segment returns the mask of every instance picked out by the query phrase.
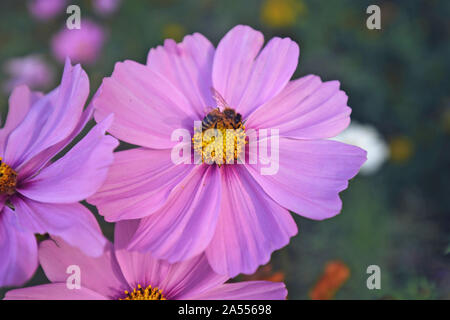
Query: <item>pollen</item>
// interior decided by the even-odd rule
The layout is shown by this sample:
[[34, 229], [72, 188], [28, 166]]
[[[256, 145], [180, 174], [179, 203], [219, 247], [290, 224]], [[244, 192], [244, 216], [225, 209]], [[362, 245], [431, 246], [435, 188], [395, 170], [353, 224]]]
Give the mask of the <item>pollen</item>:
[[136, 289], [135, 287], [132, 292], [125, 290], [124, 292], [126, 296], [125, 298], [121, 298], [118, 300], [166, 300], [166, 299], [162, 293], [162, 291], [156, 287], [154, 288], [150, 285], [144, 288], [139, 283]]
[[15, 193], [17, 180], [17, 174], [11, 167], [6, 164], [2, 162], [2, 158], [0, 156], [0, 194], [7, 195], [11, 195]]
[[228, 108], [222, 112], [216, 109], [206, 115], [203, 120], [201, 128], [194, 128], [194, 135], [192, 139], [195, 154], [201, 155], [202, 162], [210, 164], [217, 163], [219, 166], [225, 163], [233, 163], [238, 159], [245, 147], [246, 141], [245, 127], [241, 120], [241, 116], [232, 109]]

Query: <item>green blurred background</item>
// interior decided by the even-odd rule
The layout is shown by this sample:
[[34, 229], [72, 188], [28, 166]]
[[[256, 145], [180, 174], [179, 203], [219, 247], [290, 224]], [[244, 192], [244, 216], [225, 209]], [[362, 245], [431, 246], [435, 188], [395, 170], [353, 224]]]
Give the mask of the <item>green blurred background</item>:
[[[389, 157], [377, 172], [371, 175], [359, 175], [351, 181], [349, 189], [342, 193], [343, 210], [340, 215], [325, 221], [313, 221], [296, 216], [299, 233], [288, 246], [272, 255], [271, 264], [251, 278], [285, 280], [291, 299], [309, 299], [311, 291], [321, 283], [323, 289], [336, 299], [450, 299], [450, 238], [449, 234], [450, 182], [450, 77], [450, 1], [379, 1], [255, 0], [233, 1], [193, 0], [123, 0], [116, 12], [106, 16], [95, 13], [90, 0], [70, 2], [80, 6], [82, 18], [89, 18], [105, 28], [107, 36], [100, 58], [93, 64], [84, 66], [90, 78], [91, 94], [95, 92], [104, 76], [109, 76], [116, 61], [130, 59], [144, 63], [149, 49], [162, 43], [165, 38], [181, 40], [184, 34], [200, 32], [216, 45], [222, 36], [236, 24], [247, 24], [263, 32], [267, 40], [274, 36], [289, 36], [301, 46], [300, 60], [295, 77], [313, 73], [325, 80], [340, 80], [342, 89], [349, 95], [349, 106], [353, 108], [352, 119], [375, 126], [390, 149]], [[62, 28], [68, 15], [63, 11], [56, 17], [47, 21], [39, 21], [31, 17], [25, 1], [2, 0], [0, 4], [0, 66], [12, 58], [38, 53], [55, 69], [56, 77], [47, 90], [57, 85], [63, 66], [53, 58], [50, 48], [50, 38]], [[382, 30], [366, 29], [366, 9], [372, 3], [381, 7]], [[366, 286], [366, 268], [373, 264], [381, 267], [381, 290], [369, 290]], [[324, 267], [331, 261], [337, 261], [346, 275], [341, 284], [333, 285], [333, 275], [324, 274]], [[0, 95], [0, 108], [3, 120], [7, 113], [8, 92], [2, 91]], [[41, 269], [27, 285], [43, 283], [47, 281]], [[98, 216], [105, 234], [112, 239], [113, 227]], [[8, 75], [2, 69], [0, 82], [7, 82]], [[7, 289], [0, 289], [1, 298]]]

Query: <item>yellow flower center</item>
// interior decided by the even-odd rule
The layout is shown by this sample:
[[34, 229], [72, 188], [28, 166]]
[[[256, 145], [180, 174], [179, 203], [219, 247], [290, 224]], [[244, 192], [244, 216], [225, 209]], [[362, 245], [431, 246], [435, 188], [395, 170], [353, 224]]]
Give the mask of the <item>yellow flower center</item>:
[[130, 292], [126, 290], [124, 292], [126, 296], [125, 298], [121, 298], [118, 300], [166, 300], [166, 299], [162, 293], [162, 291], [156, 287], [152, 288], [150, 285], [145, 288], [143, 288], [139, 283], [137, 288], [134, 288], [132, 292]]
[[15, 192], [17, 180], [17, 174], [11, 167], [6, 164], [2, 162], [2, 158], [0, 156], [0, 194], [13, 195]]
[[194, 128], [194, 136], [192, 139], [194, 146], [194, 152], [201, 156], [202, 162], [210, 164], [217, 163], [219, 166], [225, 163], [234, 163], [245, 148], [246, 140], [245, 127], [242, 121], [241, 115], [230, 108], [225, 108], [222, 112], [217, 108], [206, 115], [202, 121], [202, 128]]

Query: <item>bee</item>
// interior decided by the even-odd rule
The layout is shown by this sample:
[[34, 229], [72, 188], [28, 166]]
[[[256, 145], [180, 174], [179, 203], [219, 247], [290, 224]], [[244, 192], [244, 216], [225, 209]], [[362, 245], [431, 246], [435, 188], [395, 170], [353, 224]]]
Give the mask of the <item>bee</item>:
[[[202, 121], [202, 130], [204, 131], [210, 128], [214, 128], [217, 129], [219, 125], [219, 127], [227, 129], [237, 129], [243, 127], [242, 116], [229, 106], [221, 95], [213, 88], [212, 89], [213, 98], [217, 102], [218, 107], [214, 109], [205, 116]], [[223, 111], [219, 110], [222, 106]]]
[[231, 128], [236, 129], [241, 128], [243, 124], [242, 121], [242, 116], [233, 109], [229, 108], [225, 108], [223, 112], [224, 118], [224, 123], [226, 128]]
[[205, 116], [202, 121], [202, 131], [205, 131], [210, 128], [217, 128], [217, 124], [220, 122], [223, 115], [219, 108], [215, 108], [217, 109], [214, 109]]

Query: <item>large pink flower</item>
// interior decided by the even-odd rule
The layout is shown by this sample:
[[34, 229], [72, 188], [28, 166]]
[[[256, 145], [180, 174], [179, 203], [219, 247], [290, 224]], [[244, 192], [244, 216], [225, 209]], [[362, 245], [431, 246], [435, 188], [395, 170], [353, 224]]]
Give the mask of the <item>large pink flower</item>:
[[[266, 263], [273, 251], [286, 245], [291, 237], [297, 233], [297, 228], [289, 210], [309, 218], [319, 220], [332, 217], [340, 212], [342, 204], [338, 193], [347, 187], [349, 179], [356, 175], [366, 158], [366, 153], [362, 149], [327, 139], [336, 135], [349, 125], [351, 109], [347, 105], [347, 95], [339, 89], [338, 81], [322, 82], [319, 77], [311, 75], [290, 82], [297, 65], [299, 50], [297, 44], [288, 38], [272, 38], [261, 51], [264, 41], [261, 33], [247, 26], [235, 26], [220, 42], [216, 50], [204, 36], [197, 34], [186, 36], [180, 44], [168, 39], [163, 46], [150, 50], [146, 66], [132, 61], [117, 63], [111, 77], [105, 79], [93, 103], [96, 109], [95, 118], [99, 122], [112, 112], [116, 115], [110, 131], [117, 138], [142, 147], [117, 153], [107, 179], [99, 192], [88, 200], [99, 208], [100, 213], [109, 221], [141, 219], [135, 235], [130, 241], [129, 248], [141, 251], [149, 251], [156, 257], [174, 262], [185, 260], [204, 252], [213, 269], [218, 273], [234, 276], [241, 272], [253, 273], [259, 265]], [[246, 131], [270, 128], [279, 129], [279, 168], [275, 175], [261, 175], [263, 164], [225, 164], [221, 165], [173, 163], [171, 159], [172, 148], [180, 142], [170, 139], [175, 129], [183, 128], [194, 134], [194, 121], [212, 122], [216, 116], [225, 114], [225, 103], [234, 109], [233, 125]], [[260, 136], [259, 143], [267, 142], [267, 138]], [[124, 227], [127, 221], [117, 224], [118, 229]], [[220, 111], [213, 109], [218, 104]]]
[[[48, 300], [96, 300], [100, 299], [161, 300], [193, 300], [197, 299], [206, 300], [271, 300], [286, 299], [287, 291], [284, 284], [280, 282], [254, 281], [225, 284], [229, 277], [214, 273], [209, 264], [204, 254], [183, 262], [170, 264], [165, 261], [152, 258], [149, 254], [143, 254], [129, 251], [123, 248], [128, 238], [132, 236], [131, 229], [122, 229], [116, 233], [114, 246], [109, 243], [103, 255], [97, 258], [89, 257], [79, 250], [58, 239], [45, 241], [40, 244], [39, 255], [41, 264], [47, 277], [53, 283], [9, 291], [4, 299], [17, 300]], [[78, 266], [80, 287], [68, 289], [67, 280], [73, 286], [77, 280], [68, 279], [67, 269], [71, 266]]]
[[76, 145], [61, 158], [54, 162], [50, 161], [78, 135], [92, 115], [92, 107], [83, 112], [83, 108], [89, 93], [89, 82], [86, 74], [78, 64], [74, 68], [67, 60], [60, 86], [46, 95], [30, 91], [26, 86], [16, 87], [9, 100], [9, 113], [5, 125], [0, 131], [0, 267], [0, 286], [21, 285], [33, 275], [38, 263], [35, 233], [59, 236], [91, 255], [101, 255], [106, 241], [99, 235], [99, 226], [90, 211], [78, 202], [95, 193], [106, 177], [108, 168], [113, 160], [113, 149], [119, 144], [113, 137], [104, 135], [112, 120], [110, 116], [96, 126]]

